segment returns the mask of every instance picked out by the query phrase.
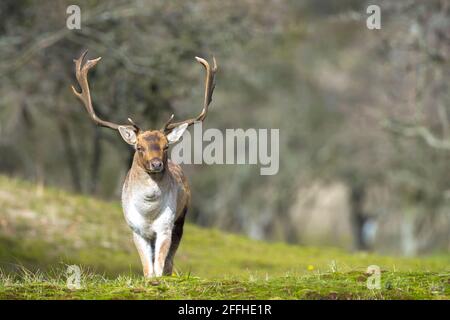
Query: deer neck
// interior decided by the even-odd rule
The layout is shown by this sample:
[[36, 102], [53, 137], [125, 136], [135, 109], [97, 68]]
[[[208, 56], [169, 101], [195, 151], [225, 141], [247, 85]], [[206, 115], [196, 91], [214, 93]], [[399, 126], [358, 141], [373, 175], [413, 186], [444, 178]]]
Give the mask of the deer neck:
[[171, 181], [169, 171], [167, 167], [167, 163], [164, 164], [164, 171], [157, 173], [150, 173], [146, 171], [140, 162], [140, 161], [138, 156], [136, 152], [134, 155], [130, 173], [134, 182], [141, 187], [150, 187], [156, 185], [159, 189], [164, 190], [168, 189], [171, 185]]
[[162, 172], [158, 174], [150, 174], [140, 165], [136, 155], [135, 155], [126, 180], [125, 181], [122, 194], [122, 202], [126, 212], [131, 215], [137, 212], [139, 217], [143, 216], [150, 220], [155, 219], [166, 207], [171, 205], [171, 199], [173, 199], [173, 180], [167, 168]]

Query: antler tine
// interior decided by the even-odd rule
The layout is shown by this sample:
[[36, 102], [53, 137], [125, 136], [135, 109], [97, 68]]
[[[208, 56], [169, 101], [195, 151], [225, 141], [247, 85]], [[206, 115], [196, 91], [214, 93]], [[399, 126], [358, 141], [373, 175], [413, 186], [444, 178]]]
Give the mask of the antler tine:
[[213, 92], [215, 88], [215, 74], [217, 70], [217, 65], [215, 57], [213, 57], [213, 67], [211, 68], [208, 62], [204, 59], [199, 57], [195, 57], [196, 60], [204, 66], [206, 74], [205, 79], [205, 88], [204, 101], [203, 108], [200, 114], [195, 118], [189, 119], [184, 121], [173, 123], [172, 122], [174, 115], [172, 115], [163, 128], [163, 131], [169, 131], [178, 126], [182, 124], [187, 123], [189, 126], [193, 124], [198, 121], [203, 121], [206, 117], [208, 112], [208, 108], [212, 100]]
[[212, 100], [212, 95], [215, 88], [215, 74], [217, 70], [217, 66], [215, 57], [213, 55], [213, 68], [211, 69], [209, 64], [206, 60], [199, 57], [195, 57], [198, 62], [202, 64], [205, 68], [206, 72], [205, 89], [204, 102], [204, 107], [202, 111], [201, 116], [206, 117], [206, 114], [208, 110], [208, 107]]
[[97, 125], [117, 130], [119, 126], [118, 124], [103, 120], [99, 118], [93, 109], [88, 80], [88, 74], [89, 70], [95, 66], [99, 61], [101, 57], [92, 60], [88, 60], [83, 66], [83, 61], [88, 52], [86, 49], [81, 55], [78, 59], [74, 59], [76, 75], [76, 78], [81, 89], [81, 93], [77, 91], [73, 85], [72, 90], [74, 94], [83, 104], [86, 110], [92, 119]]
[[174, 114], [172, 114], [163, 127], [163, 131], [166, 131], [167, 130], [169, 125], [170, 125], [174, 118]]
[[127, 121], [131, 123], [130, 124], [134, 127], [135, 131], [139, 131], [141, 130], [139, 126], [130, 118], [126, 119], [129, 120]]

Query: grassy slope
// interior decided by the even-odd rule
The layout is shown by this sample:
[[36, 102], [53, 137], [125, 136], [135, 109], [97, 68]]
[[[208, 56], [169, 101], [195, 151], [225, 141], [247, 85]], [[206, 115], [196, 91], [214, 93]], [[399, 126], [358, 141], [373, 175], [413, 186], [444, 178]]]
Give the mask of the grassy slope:
[[[294, 246], [278, 243], [265, 243], [211, 229], [204, 229], [188, 224], [185, 229], [185, 234], [175, 262], [178, 276], [162, 278], [146, 282], [140, 276], [139, 259], [131, 241], [130, 232], [124, 221], [119, 204], [102, 202], [88, 197], [74, 196], [58, 190], [40, 188], [34, 185], [0, 176], [0, 268], [4, 271], [0, 278], [0, 298], [213, 298], [280, 298], [284, 299], [313, 298], [343, 299], [350, 298], [394, 298], [398, 299], [419, 298], [449, 299], [450, 293], [450, 259], [449, 255], [412, 259], [388, 257], [365, 254], [350, 254], [334, 248], [318, 248]], [[68, 290], [65, 284], [65, 264], [79, 264], [84, 271], [81, 290]], [[379, 265], [382, 270], [382, 290], [370, 290], [366, 288], [366, 268], [371, 264]]]

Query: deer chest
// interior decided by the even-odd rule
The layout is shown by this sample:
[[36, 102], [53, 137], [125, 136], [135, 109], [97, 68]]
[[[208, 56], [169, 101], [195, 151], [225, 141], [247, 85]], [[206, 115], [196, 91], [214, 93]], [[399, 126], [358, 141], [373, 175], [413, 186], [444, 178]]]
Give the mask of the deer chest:
[[164, 232], [172, 228], [176, 213], [176, 198], [172, 191], [165, 192], [157, 187], [151, 187], [144, 190], [135, 190], [131, 195], [123, 196], [122, 204], [126, 221], [129, 226], [133, 231], [146, 238], [152, 238], [155, 233]]

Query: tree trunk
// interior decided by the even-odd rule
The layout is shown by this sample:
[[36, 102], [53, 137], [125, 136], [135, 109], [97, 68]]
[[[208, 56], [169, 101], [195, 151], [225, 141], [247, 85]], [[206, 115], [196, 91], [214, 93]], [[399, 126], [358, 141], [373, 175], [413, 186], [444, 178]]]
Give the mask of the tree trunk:
[[101, 143], [102, 137], [101, 128], [95, 126], [93, 137], [93, 146], [91, 164], [91, 172], [89, 182], [89, 191], [92, 195], [97, 192], [98, 181], [99, 177], [100, 167], [102, 156], [102, 148]]
[[361, 184], [355, 185], [351, 185], [350, 202], [350, 215], [354, 241], [354, 248], [357, 250], [368, 250], [368, 245], [363, 234], [363, 227], [367, 219], [363, 207], [366, 193], [365, 186]]
[[81, 177], [78, 160], [72, 141], [72, 137], [69, 129], [62, 117], [58, 117], [58, 125], [66, 159], [68, 164], [71, 175], [72, 185], [75, 191], [81, 193], [83, 190], [81, 182]]

